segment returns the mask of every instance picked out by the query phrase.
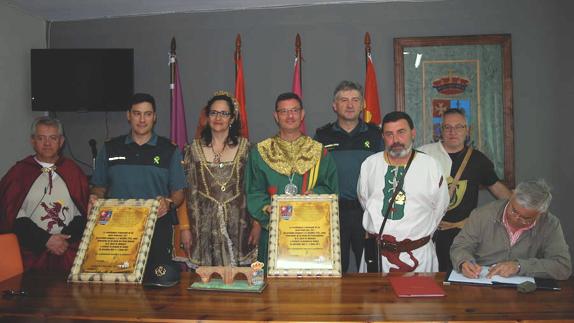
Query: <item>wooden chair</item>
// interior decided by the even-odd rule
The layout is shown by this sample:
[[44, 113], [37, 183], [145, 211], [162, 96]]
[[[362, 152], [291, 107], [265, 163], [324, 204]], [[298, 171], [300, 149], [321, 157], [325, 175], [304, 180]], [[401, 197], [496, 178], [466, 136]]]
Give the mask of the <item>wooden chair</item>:
[[23, 265], [19, 246], [18, 241], [16, 235], [12, 233], [6, 234], [0, 234], [0, 247], [2, 250], [2, 255], [0, 258], [0, 281], [3, 281], [17, 275], [21, 274], [23, 271]]

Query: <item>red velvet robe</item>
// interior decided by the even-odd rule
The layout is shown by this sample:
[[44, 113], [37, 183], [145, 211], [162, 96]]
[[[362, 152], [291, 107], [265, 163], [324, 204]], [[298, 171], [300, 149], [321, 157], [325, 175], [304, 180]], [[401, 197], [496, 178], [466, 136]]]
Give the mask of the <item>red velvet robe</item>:
[[[38, 177], [42, 172], [42, 166], [35, 161], [34, 156], [30, 156], [18, 162], [7, 172], [0, 182], [0, 233], [4, 233], [13, 232], [14, 222], [19, 211], [31, 187]], [[87, 206], [89, 195], [89, 189], [87, 179], [85, 175], [79, 167], [72, 161], [64, 157], [61, 157], [55, 164], [56, 168], [55, 172], [62, 178], [68, 189], [70, 195], [74, 203], [79, 210], [82, 216], [86, 216]], [[78, 243], [71, 244], [64, 256], [59, 256], [49, 253], [47, 249], [40, 254], [27, 250], [21, 246], [21, 250], [25, 269], [52, 270], [56, 270], [69, 271], [73, 263], [77, 248]]]

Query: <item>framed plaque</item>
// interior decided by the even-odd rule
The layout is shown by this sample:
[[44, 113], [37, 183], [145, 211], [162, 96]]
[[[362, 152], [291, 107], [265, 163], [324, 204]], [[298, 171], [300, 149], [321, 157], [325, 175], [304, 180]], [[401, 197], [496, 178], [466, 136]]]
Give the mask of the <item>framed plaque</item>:
[[159, 201], [154, 199], [145, 200], [141, 199], [99, 199], [92, 209], [78, 251], [68, 278], [70, 282], [132, 283], [138, 284], [142, 282], [143, 276], [157, 218], [157, 212]]
[[269, 227], [269, 243], [268, 276], [287, 277], [313, 276], [318, 277], [341, 277], [340, 233], [338, 211], [338, 199], [336, 195], [328, 195], [274, 195], [272, 201], [272, 210]]

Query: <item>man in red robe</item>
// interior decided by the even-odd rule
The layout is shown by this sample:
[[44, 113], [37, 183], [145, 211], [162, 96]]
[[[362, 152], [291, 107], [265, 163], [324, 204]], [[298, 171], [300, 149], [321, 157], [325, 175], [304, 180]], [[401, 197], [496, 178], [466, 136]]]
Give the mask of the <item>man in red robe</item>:
[[5, 175], [0, 182], [0, 233], [12, 232], [17, 235], [21, 250], [25, 270], [58, 271], [69, 271], [71, 267], [86, 224], [86, 211], [89, 193], [87, 178], [80, 168], [71, 160], [59, 155], [64, 142], [63, 129], [59, 120], [48, 117], [39, 117], [32, 125], [31, 143], [35, 153], [16, 163]]

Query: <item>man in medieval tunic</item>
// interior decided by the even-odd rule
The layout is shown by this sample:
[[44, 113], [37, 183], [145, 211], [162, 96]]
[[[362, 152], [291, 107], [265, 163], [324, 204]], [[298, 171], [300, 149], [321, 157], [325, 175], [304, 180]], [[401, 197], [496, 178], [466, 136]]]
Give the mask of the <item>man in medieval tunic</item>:
[[[362, 163], [358, 186], [358, 194], [359, 200], [365, 210], [363, 217], [363, 226], [368, 234], [381, 241], [380, 255], [383, 272], [399, 271], [404, 272], [434, 272], [438, 270], [438, 263], [433, 243], [430, 238], [436, 229], [448, 205], [449, 200], [447, 186], [438, 163], [431, 157], [412, 149], [416, 132], [411, 118], [404, 112], [395, 111], [384, 116], [382, 127], [385, 150], [369, 157]], [[366, 272], [367, 267], [364, 257], [359, 271]], [[388, 218], [380, 236], [379, 233], [385, 214]], [[397, 193], [394, 202], [390, 203], [396, 189]]]
[[299, 128], [304, 117], [304, 112], [301, 99], [296, 94], [288, 92], [278, 96], [275, 106], [274, 118], [280, 128], [278, 134], [259, 143], [251, 150], [246, 168], [245, 182], [248, 212], [260, 223], [262, 229], [259, 243], [258, 260], [267, 264], [269, 230], [268, 226], [271, 209], [271, 197], [276, 194], [296, 195], [301, 194], [338, 194], [338, 178], [334, 161], [320, 143], [303, 134]]
[[78, 166], [71, 160], [60, 155], [60, 150], [64, 142], [63, 129], [59, 120], [48, 117], [40, 117], [33, 122], [31, 129], [31, 144], [36, 153], [20, 161], [7, 172], [0, 182], [0, 233], [12, 232], [17, 235], [21, 250], [25, 270], [56, 271], [69, 271], [71, 267], [86, 224], [86, 210], [89, 193], [87, 178]]

